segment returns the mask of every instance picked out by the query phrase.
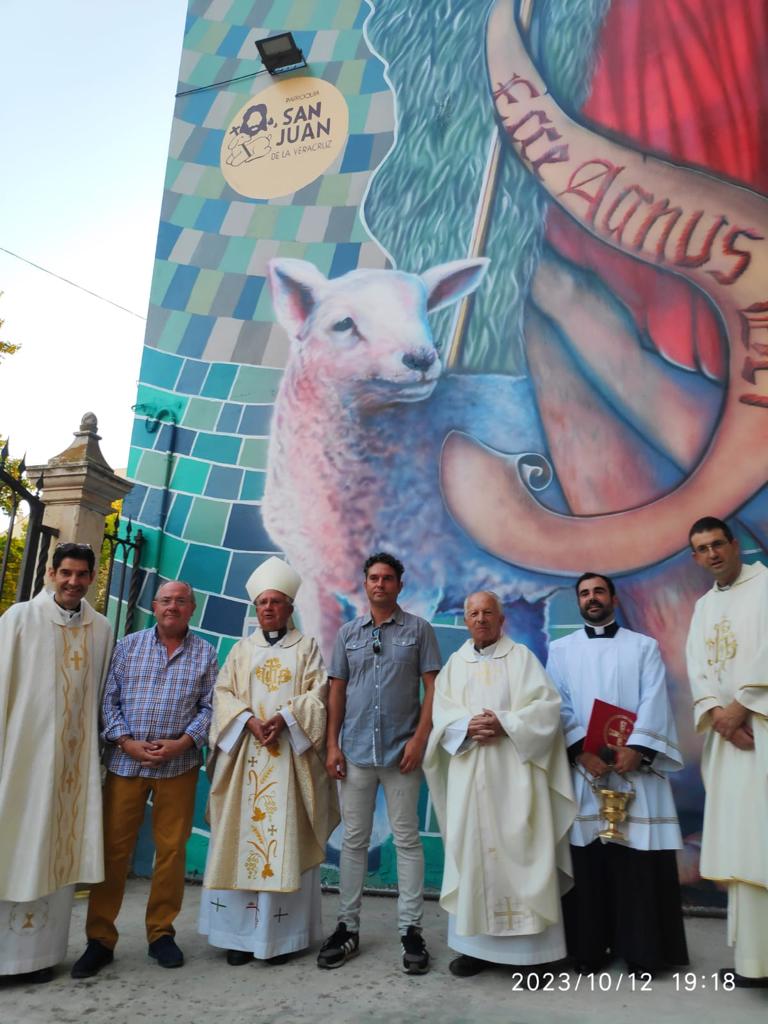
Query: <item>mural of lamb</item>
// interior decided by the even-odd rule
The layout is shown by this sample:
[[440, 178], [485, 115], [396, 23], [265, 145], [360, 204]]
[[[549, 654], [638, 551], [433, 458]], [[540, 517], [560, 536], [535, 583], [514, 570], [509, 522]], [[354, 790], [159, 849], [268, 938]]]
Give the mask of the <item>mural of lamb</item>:
[[330, 281], [310, 262], [278, 258], [269, 264], [269, 281], [278, 320], [292, 338], [291, 352], [274, 408], [263, 513], [270, 534], [305, 580], [298, 601], [304, 629], [317, 637], [327, 655], [341, 622], [364, 609], [360, 567], [369, 553], [383, 548], [394, 552], [406, 565], [404, 605], [427, 618], [438, 612], [458, 613], [466, 593], [483, 586], [497, 590], [507, 608], [510, 633], [544, 656], [545, 598], [563, 582], [558, 578], [518, 570], [484, 552], [451, 519], [442, 500], [438, 475], [442, 442], [451, 430], [465, 431], [484, 444], [509, 455], [511, 472], [520, 469], [539, 499], [556, 510], [566, 507], [544, 455], [546, 447], [530, 384], [525, 377], [444, 374], [426, 316], [462, 298], [479, 286], [488, 261], [471, 259], [442, 264], [419, 275], [392, 270], [357, 269]]

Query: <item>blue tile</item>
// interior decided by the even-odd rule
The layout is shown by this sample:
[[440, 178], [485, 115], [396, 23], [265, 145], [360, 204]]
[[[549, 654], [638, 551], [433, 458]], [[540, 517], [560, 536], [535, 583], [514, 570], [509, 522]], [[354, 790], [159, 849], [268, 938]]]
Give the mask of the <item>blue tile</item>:
[[372, 134], [351, 134], [348, 139], [340, 171], [342, 173], [366, 171], [370, 169], [372, 147], [374, 138]]
[[177, 493], [174, 498], [170, 512], [167, 519], [165, 529], [166, 533], [174, 535], [178, 537], [182, 536], [187, 517], [192, 504], [193, 498], [191, 495]]
[[162, 302], [164, 308], [180, 311], [184, 311], [199, 273], [199, 268], [193, 266], [179, 265], [176, 270]]
[[122, 516], [126, 518], [137, 518], [142, 504], [146, 495], [147, 489], [146, 485], [134, 484], [128, 495], [124, 498], [122, 508]]
[[361, 95], [377, 92], [388, 91], [388, 86], [384, 77], [384, 68], [380, 60], [376, 59], [370, 59], [366, 63], [361, 82], [360, 91]]
[[220, 466], [212, 466], [209, 475], [205, 490], [205, 496], [234, 500], [238, 498], [244, 470], [238, 469], [232, 469]]
[[200, 165], [220, 167], [221, 148], [224, 137], [224, 131], [217, 129], [207, 129], [202, 142], [197, 152], [195, 162]]
[[242, 418], [240, 422], [239, 432], [247, 436], [268, 436], [273, 409], [272, 405], [253, 405], [244, 407]]
[[218, 233], [229, 206], [227, 202], [221, 200], [209, 199], [204, 202], [196, 220], [194, 225], [197, 229], [214, 234]]
[[165, 423], [161, 427], [154, 446], [156, 451], [172, 451], [176, 454], [186, 455], [190, 454], [197, 435], [196, 431], [176, 426], [174, 436], [173, 432], [174, 428], [172, 424]]
[[162, 526], [168, 504], [169, 498], [168, 492], [160, 488], [153, 488], [148, 488], [148, 492], [142, 507], [141, 513], [139, 517], [142, 523], [150, 527], [156, 528]]
[[145, 416], [137, 416], [134, 420], [131, 438], [131, 445], [140, 448], [153, 448], [156, 439], [154, 434], [147, 429], [147, 420]]
[[181, 373], [176, 386], [177, 393], [198, 395], [210, 365], [206, 362], [190, 359], [186, 359]]
[[336, 245], [330, 270], [329, 277], [333, 278], [341, 276], [346, 273], [357, 268], [358, 264], [360, 247], [359, 243], [340, 243]]
[[181, 226], [176, 225], [163, 221], [159, 223], [156, 251], [156, 258], [166, 260], [170, 257], [170, 254], [182, 230]]
[[266, 479], [266, 473], [258, 471], [246, 471], [245, 478], [240, 496], [241, 501], [259, 501], [263, 498], [264, 494]]
[[223, 405], [216, 427], [216, 432], [233, 433], [238, 432], [238, 427], [243, 408], [241, 404], [227, 403]]
[[229, 600], [224, 598], [211, 595], [207, 601], [205, 612], [201, 624], [203, 629], [216, 634], [224, 634], [238, 636], [242, 634], [243, 625], [248, 606], [246, 602]]
[[231, 27], [217, 49], [216, 53], [221, 56], [228, 57], [237, 57], [250, 31], [248, 26], [238, 25]]
[[229, 559], [229, 552], [220, 549], [204, 545], [190, 544], [189, 548], [182, 564], [180, 578], [187, 582], [194, 588], [220, 594]]
[[274, 552], [280, 550], [270, 538], [263, 524], [260, 506], [253, 504], [234, 504], [231, 509], [229, 521], [224, 541], [225, 546], [232, 549], [244, 551]]
[[170, 390], [173, 390], [183, 362], [177, 356], [166, 353], [150, 347], [145, 347], [141, 363], [140, 378], [142, 382]]
[[180, 355], [198, 357], [202, 355], [210, 335], [211, 330], [215, 322], [215, 318], [202, 315], [190, 315], [190, 321], [180, 342], [178, 351]]
[[249, 320], [253, 318], [254, 312], [265, 283], [265, 277], [254, 276], [248, 277], [239, 298], [233, 314], [234, 318], [244, 320]]
[[184, 121], [195, 124], [202, 124], [207, 116], [214, 101], [219, 94], [217, 90], [214, 89], [196, 93], [182, 99], [178, 109], [178, 116]]
[[232, 364], [216, 363], [211, 364], [208, 375], [202, 389], [201, 394], [206, 397], [228, 399], [238, 368]]
[[234, 552], [231, 559], [229, 569], [223, 590], [224, 594], [236, 598], [247, 599], [246, 583], [251, 574], [268, 556], [256, 555], [249, 553]]
[[200, 433], [194, 446], [193, 454], [196, 458], [216, 462], [237, 464], [241, 443], [240, 438], [223, 435]]

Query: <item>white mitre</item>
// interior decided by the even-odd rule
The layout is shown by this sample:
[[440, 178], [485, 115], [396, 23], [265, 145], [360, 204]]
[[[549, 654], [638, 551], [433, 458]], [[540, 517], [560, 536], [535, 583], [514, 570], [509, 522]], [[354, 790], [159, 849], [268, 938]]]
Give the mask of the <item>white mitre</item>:
[[267, 590], [277, 590], [293, 600], [302, 582], [301, 578], [297, 572], [284, 561], [276, 557], [272, 556], [262, 563], [251, 575], [246, 584], [246, 589], [251, 603], [255, 602], [259, 595]]

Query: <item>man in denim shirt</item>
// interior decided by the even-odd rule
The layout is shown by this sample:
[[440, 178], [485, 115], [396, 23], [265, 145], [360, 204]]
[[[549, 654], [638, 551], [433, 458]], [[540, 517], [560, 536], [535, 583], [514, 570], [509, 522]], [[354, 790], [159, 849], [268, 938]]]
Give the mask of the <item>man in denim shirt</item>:
[[[434, 682], [442, 663], [433, 629], [425, 620], [402, 610], [396, 600], [403, 586], [401, 561], [384, 552], [369, 556], [364, 567], [364, 587], [371, 611], [342, 626], [337, 637], [330, 667], [326, 767], [332, 778], [339, 780], [344, 834], [340, 864], [340, 908], [337, 928], [319, 950], [318, 967], [338, 968], [359, 951], [359, 916], [378, 785], [383, 785], [397, 856], [398, 886], [398, 921], [403, 952], [402, 969], [408, 974], [424, 974], [429, 969], [429, 957], [421, 932], [424, 866], [417, 811], [422, 778], [421, 765], [430, 731]], [[424, 701], [420, 702], [420, 682], [424, 683]]]

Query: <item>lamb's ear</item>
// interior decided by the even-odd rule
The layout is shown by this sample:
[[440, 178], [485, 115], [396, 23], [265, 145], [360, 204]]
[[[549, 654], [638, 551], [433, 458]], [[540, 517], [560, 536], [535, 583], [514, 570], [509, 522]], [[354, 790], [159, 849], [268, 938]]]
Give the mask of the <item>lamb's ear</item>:
[[312, 264], [303, 260], [287, 258], [279, 258], [268, 261], [268, 278], [277, 320], [291, 336], [296, 337], [300, 335], [307, 319], [317, 304], [320, 294], [327, 283], [327, 278]]
[[430, 269], [421, 274], [421, 279], [427, 289], [427, 310], [430, 312], [447, 306], [473, 291], [477, 288], [486, 272], [490, 261], [486, 258], [475, 258], [449, 262]]

